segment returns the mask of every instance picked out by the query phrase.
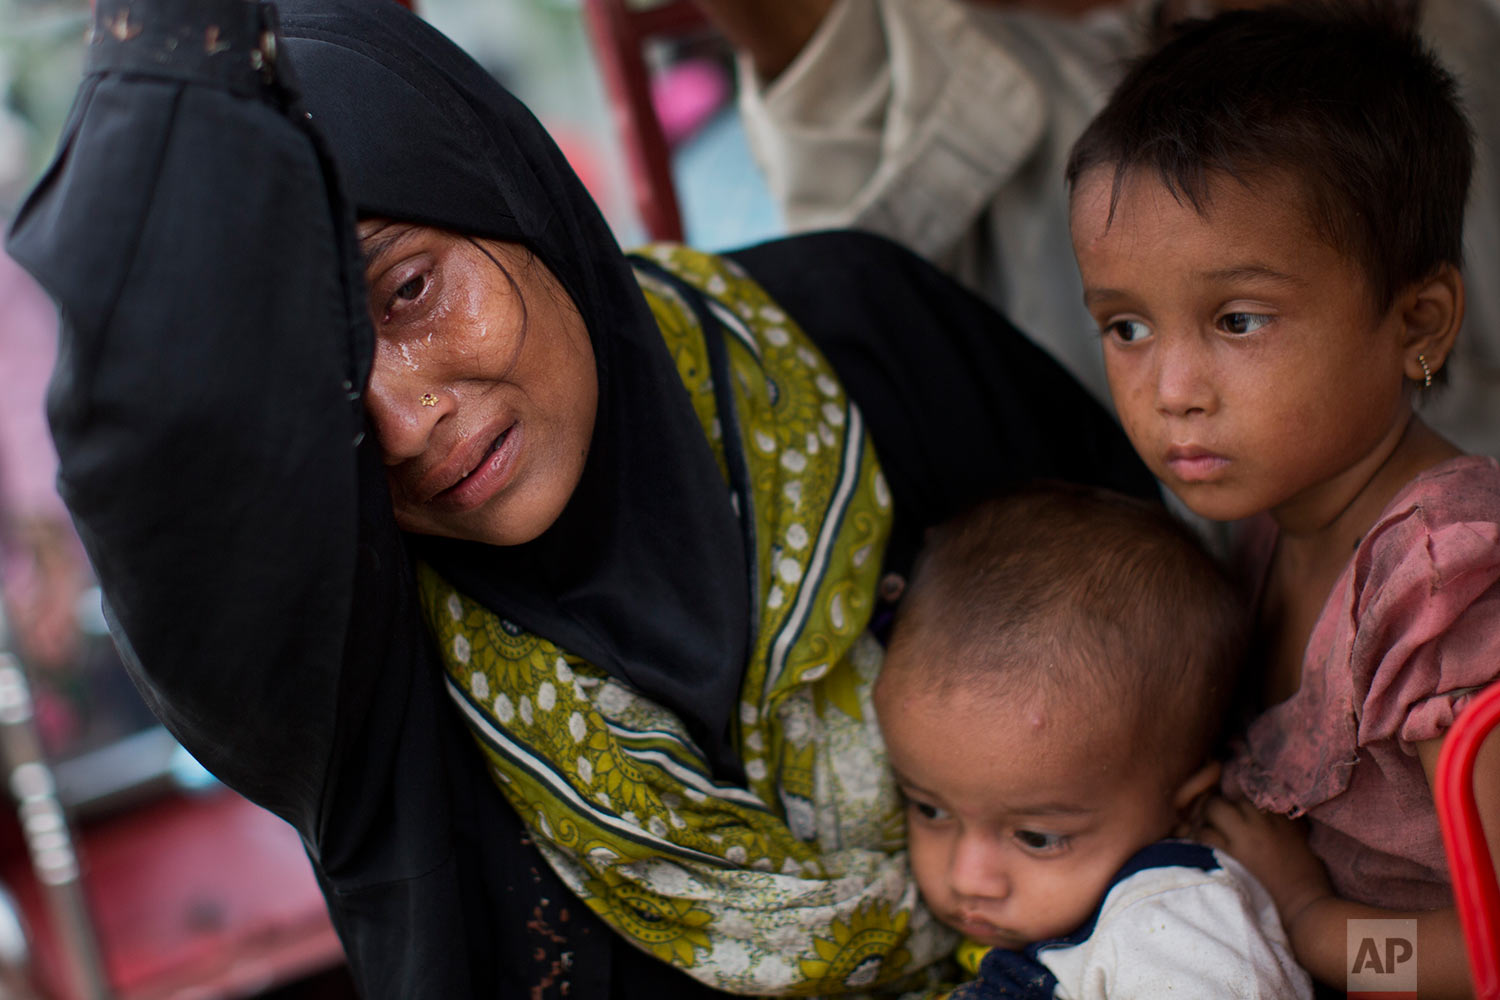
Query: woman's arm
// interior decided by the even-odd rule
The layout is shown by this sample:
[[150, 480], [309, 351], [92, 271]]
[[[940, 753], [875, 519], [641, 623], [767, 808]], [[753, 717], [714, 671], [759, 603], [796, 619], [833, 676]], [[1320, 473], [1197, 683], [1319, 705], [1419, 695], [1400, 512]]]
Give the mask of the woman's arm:
[[57, 160], [17, 217], [10, 248], [59, 303], [63, 324], [60, 353], [49, 396], [49, 415], [60, 455], [59, 484], [103, 585], [122, 656], [146, 699], [185, 745], [225, 781], [293, 822], [306, 834], [315, 829], [335, 731], [361, 532], [359, 500], [362, 484], [354, 448], [362, 420], [355, 391], [365, 348], [351, 341], [362, 299], [345, 263], [348, 223], [330, 192], [331, 175], [277, 81], [251, 68], [261, 34], [245, 22], [254, 5], [204, 3], [195, 15], [213, 21], [222, 50], [167, 45], [178, 24], [138, 21], [97, 33], [90, 66]]

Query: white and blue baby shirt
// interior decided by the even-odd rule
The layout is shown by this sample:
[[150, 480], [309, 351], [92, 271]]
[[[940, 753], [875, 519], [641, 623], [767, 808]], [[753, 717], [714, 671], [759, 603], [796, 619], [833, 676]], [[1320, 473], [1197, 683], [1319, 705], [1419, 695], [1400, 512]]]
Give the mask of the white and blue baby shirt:
[[1066, 936], [1036, 942], [1021, 950], [991, 949], [980, 962], [979, 977], [951, 993], [951, 1000], [1158, 1000], [1168, 997], [1201, 998], [1230, 996], [1247, 1000], [1312, 1000], [1310, 977], [1297, 964], [1270, 895], [1240, 863], [1215, 849], [1189, 841], [1163, 839], [1132, 855], [1114, 878], [1100, 906], [1088, 920]]

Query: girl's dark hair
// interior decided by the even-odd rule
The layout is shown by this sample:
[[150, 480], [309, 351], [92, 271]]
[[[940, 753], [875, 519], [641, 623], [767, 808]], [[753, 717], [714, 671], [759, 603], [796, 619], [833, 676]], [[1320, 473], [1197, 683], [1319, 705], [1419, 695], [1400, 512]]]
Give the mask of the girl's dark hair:
[[1135, 65], [1072, 149], [1065, 173], [1070, 187], [1096, 165], [1114, 168], [1111, 216], [1125, 177], [1140, 168], [1154, 171], [1173, 196], [1205, 213], [1211, 177], [1223, 174], [1247, 183], [1270, 172], [1288, 175], [1300, 184], [1310, 222], [1321, 238], [1363, 267], [1379, 311], [1387, 309], [1402, 289], [1433, 274], [1442, 264], [1462, 265], [1462, 215], [1473, 163], [1473, 141], [1453, 80], [1415, 34], [1410, 13], [1401, 5], [1369, 1], [1309, 3], [1235, 12], [1183, 25], [1174, 39]]

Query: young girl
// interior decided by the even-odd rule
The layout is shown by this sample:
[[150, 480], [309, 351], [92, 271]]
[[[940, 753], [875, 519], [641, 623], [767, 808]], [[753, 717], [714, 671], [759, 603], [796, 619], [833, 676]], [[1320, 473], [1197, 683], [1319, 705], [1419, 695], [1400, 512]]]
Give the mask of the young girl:
[[[1417, 921], [1417, 978], [1423, 998], [1470, 995], [1462, 946], [1430, 788], [1444, 732], [1469, 698], [1500, 672], [1500, 468], [1493, 459], [1465, 455], [1415, 416], [1413, 403], [1439, 379], [1462, 322], [1461, 219], [1473, 153], [1450, 79], [1406, 30], [1368, 15], [1283, 9], [1231, 15], [1199, 26], [1134, 70], [1076, 146], [1069, 167], [1073, 237], [1088, 305], [1101, 330], [1110, 385], [1126, 432], [1152, 471], [1195, 513], [1224, 522], [1253, 517], [1245, 546], [1259, 585], [1258, 624], [1264, 647], [1256, 694], [1264, 707], [1226, 769], [1226, 795], [1207, 810], [1205, 839], [1237, 856], [1272, 892], [1299, 960], [1325, 985], [1346, 987], [1346, 921], [1399, 916]], [[1500, 841], [1499, 769], [1492, 753], [1475, 773], [1494, 848]]]

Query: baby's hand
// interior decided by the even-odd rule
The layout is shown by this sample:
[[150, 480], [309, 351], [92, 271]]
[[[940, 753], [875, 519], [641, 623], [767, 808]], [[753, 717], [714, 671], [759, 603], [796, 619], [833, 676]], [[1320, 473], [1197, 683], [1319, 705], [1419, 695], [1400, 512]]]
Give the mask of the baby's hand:
[[1269, 891], [1285, 926], [1290, 929], [1300, 914], [1313, 902], [1334, 895], [1323, 865], [1308, 847], [1303, 825], [1276, 814], [1262, 812], [1247, 800], [1233, 801], [1215, 795], [1207, 802], [1203, 815], [1204, 825], [1197, 836], [1202, 842], [1224, 850], [1247, 868]]

